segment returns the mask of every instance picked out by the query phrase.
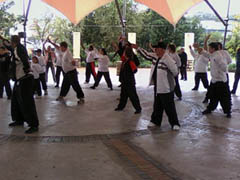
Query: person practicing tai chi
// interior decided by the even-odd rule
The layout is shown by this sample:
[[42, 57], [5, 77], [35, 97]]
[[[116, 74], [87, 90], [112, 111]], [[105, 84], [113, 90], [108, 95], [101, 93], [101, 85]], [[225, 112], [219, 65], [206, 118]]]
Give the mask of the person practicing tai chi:
[[34, 80], [33, 76], [31, 72], [27, 51], [25, 47], [20, 43], [20, 37], [14, 34], [11, 38], [11, 46], [7, 40], [0, 36], [0, 39], [4, 40], [4, 44], [11, 52], [12, 56], [13, 78], [15, 82], [12, 95], [11, 102], [11, 113], [13, 122], [9, 124], [10, 127], [23, 126], [25, 121], [29, 125], [29, 129], [24, 132], [30, 134], [38, 131], [39, 123], [35, 104], [33, 86]]
[[231, 118], [231, 99], [230, 92], [228, 84], [227, 75], [227, 63], [224, 59], [220, 52], [218, 50], [218, 43], [214, 42], [213, 42], [209, 44], [209, 52], [206, 51], [201, 48], [200, 48], [198, 44], [194, 44], [194, 47], [198, 50], [199, 54], [201, 54], [206, 57], [210, 59], [210, 69], [212, 78], [211, 81], [211, 85], [210, 102], [208, 106], [206, 107], [208, 108], [201, 113], [205, 114], [209, 114], [217, 108], [219, 101], [221, 105], [223, 110], [223, 111], [226, 115], [226, 117]]
[[37, 94], [39, 96], [35, 97], [39, 99], [40, 97], [41, 99], [42, 93], [40, 81], [40, 75], [42, 68], [40, 64], [39, 65], [39, 61], [37, 57], [38, 56], [33, 56], [35, 57], [32, 57], [31, 69], [33, 73], [34, 79], [34, 92], [37, 92]]
[[7, 99], [10, 100], [12, 96], [12, 91], [10, 83], [10, 66], [11, 60], [10, 51], [8, 51], [5, 47], [1, 46], [0, 49], [0, 98], [3, 98], [4, 87], [7, 95]]
[[196, 91], [197, 91], [199, 87], [200, 80], [201, 80], [203, 85], [205, 89], [208, 89], [209, 84], [207, 75], [207, 71], [209, 60], [209, 59], [200, 54], [196, 53], [192, 48], [192, 46], [189, 46], [191, 55], [192, 55], [194, 59], [194, 63], [195, 79], [195, 85], [193, 89], [191, 90]]
[[39, 75], [40, 83], [42, 86], [43, 91], [44, 89], [44, 95], [48, 95], [47, 87], [46, 78], [46, 62], [44, 56], [42, 56], [42, 52], [41, 49], [37, 49], [36, 51], [36, 55], [38, 59], [39, 63], [42, 68], [42, 69]]
[[160, 42], [153, 47], [154, 52], [148, 52], [144, 49], [140, 48], [136, 45], [132, 45], [132, 47], [136, 48], [141, 55], [146, 59], [152, 62], [152, 67], [150, 77], [150, 85], [154, 85], [154, 99], [153, 112], [151, 117], [151, 121], [147, 127], [157, 126], [161, 127], [163, 112], [165, 111], [168, 117], [169, 122], [173, 130], [179, 130], [180, 128], [174, 100], [175, 78], [178, 74], [178, 68], [175, 61], [170, 57], [166, 51], [167, 46], [164, 42]]
[[137, 71], [137, 68], [134, 62], [133, 57], [134, 59], [134, 54], [131, 47], [127, 47], [125, 50], [124, 55], [123, 54], [124, 58], [121, 68], [120, 77], [121, 87], [120, 100], [118, 105], [115, 111], [122, 111], [125, 107], [127, 103], [128, 98], [129, 98], [136, 111], [135, 110], [135, 114], [137, 114], [141, 113], [142, 108], [141, 107], [138, 95], [137, 94], [135, 83], [135, 79], [134, 75]]
[[96, 56], [98, 59], [98, 71], [97, 75], [96, 80], [93, 86], [89, 87], [93, 89], [94, 89], [98, 86], [100, 81], [103, 75], [107, 84], [111, 91], [112, 89], [113, 91], [112, 85], [111, 78], [110, 80], [110, 75], [108, 67], [108, 65], [110, 61], [106, 51], [103, 47], [102, 49], [100, 49], [99, 53], [96, 54]]
[[94, 80], [95, 81], [96, 81], [96, 77], [97, 75], [95, 69], [95, 63], [96, 53], [94, 48], [93, 45], [90, 45], [88, 49], [85, 49], [85, 48], [82, 42], [81, 43], [81, 47], [84, 49], [87, 56], [86, 61], [86, 74], [85, 72], [86, 77], [85, 84], [88, 84], [90, 80], [91, 75], [93, 76]]
[[55, 100], [60, 101], [64, 101], [64, 97], [66, 96], [69, 91], [71, 86], [72, 86], [74, 90], [77, 94], [78, 102], [80, 104], [84, 103], [84, 94], [78, 80], [78, 73], [76, 67], [76, 61], [74, 60], [72, 55], [68, 48], [68, 44], [65, 42], [61, 42], [60, 44], [60, 48], [63, 53], [62, 61], [62, 65], [64, 73], [65, 73], [64, 76], [60, 93], [59, 97]]
[[59, 86], [61, 72], [64, 77], [64, 72], [62, 68], [62, 60], [63, 54], [61, 50], [60, 49], [59, 45], [58, 45], [52, 41], [48, 38], [47, 41], [55, 47], [56, 55], [56, 83], [55, 88], [59, 88]]

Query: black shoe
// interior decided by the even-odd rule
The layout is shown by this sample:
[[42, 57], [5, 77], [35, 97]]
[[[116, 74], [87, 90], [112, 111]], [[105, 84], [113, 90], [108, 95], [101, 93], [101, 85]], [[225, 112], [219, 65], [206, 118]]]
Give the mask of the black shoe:
[[59, 88], [59, 85], [56, 85], [55, 88]]
[[123, 86], [121, 85], [121, 84], [117, 86], [119, 87]]
[[9, 124], [9, 128], [10, 127], [23, 126], [24, 125], [23, 121], [22, 123], [17, 122], [13, 122]]
[[208, 99], [204, 99], [202, 103], [205, 103], [203, 104], [208, 103]]
[[89, 88], [94, 89], [95, 89], [95, 86], [92, 86]]
[[141, 110], [136, 110], [134, 114], [140, 114], [141, 112]]
[[38, 127], [30, 127], [29, 129], [24, 132], [27, 134], [31, 134], [38, 131]]
[[182, 97], [178, 97], [178, 101], [181, 101], [182, 99]]
[[197, 88], [193, 88], [192, 91], [197, 91], [198, 89]]
[[231, 113], [227, 113], [226, 117], [229, 118], [231, 118]]
[[212, 113], [211, 112], [211, 111], [207, 109], [202, 112], [203, 115], [208, 114]]
[[110, 90], [113, 90], [112, 86], [111, 88], [110, 86]]
[[124, 109], [119, 108], [115, 108], [115, 111], [122, 111]]
[[6, 99], [11, 100], [11, 96], [7, 96], [9, 97]]
[[4, 98], [2, 97], [4, 96], [0, 96], [0, 99]]
[[232, 92], [230, 93], [235, 95], [235, 92], [234, 91], [230, 91]]

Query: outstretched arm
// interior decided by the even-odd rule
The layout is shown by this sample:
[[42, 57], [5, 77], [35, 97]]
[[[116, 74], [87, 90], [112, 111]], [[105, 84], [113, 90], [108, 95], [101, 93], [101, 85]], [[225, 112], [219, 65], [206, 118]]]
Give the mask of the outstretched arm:
[[204, 45], [204, 50], [208, 51], [206, 50], [208, 50], [207, 44], [209, 39], [211, 35], [210, 34], [205, 38]]
[[60, 46], [56, 44], [56, 43], [52, 41], [48, 38], [47, 41], [51, 44], [57, 49], [59, 50], [60, 48]]

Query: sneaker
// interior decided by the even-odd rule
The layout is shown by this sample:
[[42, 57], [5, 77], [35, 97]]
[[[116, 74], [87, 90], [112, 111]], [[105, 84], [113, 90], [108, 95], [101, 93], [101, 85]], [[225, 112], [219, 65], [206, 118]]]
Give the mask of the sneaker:
[[150, 121], [147, 127], [149, 128], [153, 127], [157, 127], [157, 125], [151, 122]]
[[136, 110], [134, 114], [140, 114], [141, 112], [141, 110]]
[[85, 101], [84, 98], [80, 98], [78, 102], [78, 104], [82, 104], [86, 102]]
[[235, 95], [235, 92], [233, 91], [231, 91], [231, 94]]
[[231, 113], [227, 113], [226, 117], [229, 118], [231, 118]]
[[48, 95], [48, 91], [46, 89], [44, 92], [44, 95]]
[[56, 101], [64, 101], [64, 97], [60, 96], [57, 98], [56, 97]]
[[208, 99], [205, 98], [202, 102], [202, 103], [207, 104], [208, 103]]
[[95, 86], [92, 86], [89, 88], [94, 89], [95, 89]]
[[175, 131], [179, 131], [180, 130], [180, 126], [178, 125], [174, 125], [172, 129]]
[[24, 125], [23, 121], [22, 123], [17, 122], [13, 122], [9, 124], [9, 128], [10, 127], [23, 126]]
[[208, 114], [212, 113], [211, 112], [211, 111], [207, 109], [202, 112], [203, 115]]
[[27, 134], [31, 134], [38, 131], [38, 127], [30, 127], [29, 129], [24, 132]]

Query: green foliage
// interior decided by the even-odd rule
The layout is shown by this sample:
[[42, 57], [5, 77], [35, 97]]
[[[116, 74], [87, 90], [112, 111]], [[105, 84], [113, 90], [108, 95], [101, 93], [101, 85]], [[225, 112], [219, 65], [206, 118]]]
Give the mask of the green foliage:
[[228, 68], [229, 72], [235, 72], [236, 70], [236, 63], [233, 63], [229, 65]]
[[15, 2], [11, 1], [7, 3], [6, 2], [0, 3], [0, 31], [1, 35], [5, 37], [9, 37], [10, 34], [9, 33], [10, 29], [12, 28], [16, 29], [18, 24], [23, 20], [21, 16], [15, 16], [15, 15], [8, 12], [6, 11], [14, 5], [14, 3]]

